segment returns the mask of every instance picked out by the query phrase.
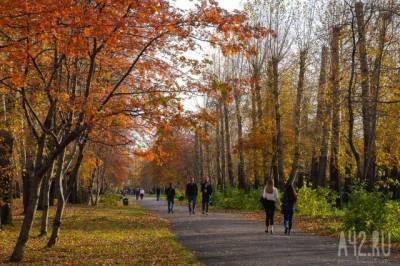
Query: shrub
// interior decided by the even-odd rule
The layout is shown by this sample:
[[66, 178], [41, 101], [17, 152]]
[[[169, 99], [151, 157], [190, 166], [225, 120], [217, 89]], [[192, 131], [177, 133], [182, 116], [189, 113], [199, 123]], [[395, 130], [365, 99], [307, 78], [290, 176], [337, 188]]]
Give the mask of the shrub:
[[385, 220], [384, 231], [391, 234], [391, 239], [395, 241], [400, 241], [400, 202], [390, 201], [388, 201], [385, 205]]
[[357, 232], [364, 231], [371, 234], [374, 230], [379, 231], [384, 229], [386, 208], [385, 207], [385, 200], [381, 192], [368, 192], [362, 188], [358, 188], [352, 191], [350, 195], [348, 204], [345, 210], [343, 223], [344, 229], [349, 230], [353, 230]]
[[333, 191], [329, 189], [325, 188], [320, 188], [314, 189], [306, 185], [305, 185], [298, 191], [298, 197], [296, 205], [297, 212], [301, 215], [311, 217], [319, 217], [323, 218], [331, 216], [334, 216], [336, 212], [336, 208], [333, 207], [335, 203], [337, 198], [337, 194]]
[[212, 196], [212, 201], [214, 206], [221, 208], [231, 209], [246, 210], [258, 210], [263, 209], [260, 202], [260, 198], [262, 194], [262, 189], [254, 189], [247, 193], [243, 190], [235, 188], [227, 188], [225, 193], [215, 190]]
[[185, 191], [181, 189], [177, 188], [175, 188], [175, 199], [179, 200], [183, 198], [185, 198]]
[[110, 192], [107, 192], [101, 196], [100, 199], [100, 203], [104, 205], [105, 206], [117, 206], [121, 200], [122, 198], [122, 196], [121, 195]]

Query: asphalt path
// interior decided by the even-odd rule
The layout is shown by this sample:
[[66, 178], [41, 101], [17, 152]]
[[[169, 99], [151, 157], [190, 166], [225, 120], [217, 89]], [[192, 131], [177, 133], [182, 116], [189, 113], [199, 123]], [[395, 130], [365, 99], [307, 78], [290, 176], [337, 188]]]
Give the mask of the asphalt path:
[[381, 257], [371, 255], [373, 249], [365, 247], [361, 249], [366, 256], [358, 256], [359, 243], [356, 247], [357, 252], [354, 252], [354, 245], [346, 244], [348, 253], [346, 257], [342, 244], [341, 255], [339, 257], [339, 241], [333, 238], [317, 236], [295, 230], [290, 236], [284, 234], [284, 229], [282, 225], [275, 225], [273, 236], [264, 232], [264, 223], [248, 219], [242, 214], [212, 212], [208, 215], [203, 215], [199, 209], [195, 215], [190, 215], [186, 207], [176, 205], [174, 214], [167, 214], [167, 203], [163, 201], [157, 201], [153, 198], [146, 198], [143, 200], [135, 201], [142, 207], [156, 213], [171, 222], [173, 232], [180, 243], [193, 252], [199, 261], [207, 265], [400, 265], [389, 260], [381, 254]]

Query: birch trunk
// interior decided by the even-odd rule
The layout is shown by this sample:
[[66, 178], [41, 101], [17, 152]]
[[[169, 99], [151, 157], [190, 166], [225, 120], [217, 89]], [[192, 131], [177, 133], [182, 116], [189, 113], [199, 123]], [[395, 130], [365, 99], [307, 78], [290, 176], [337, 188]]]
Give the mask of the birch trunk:
[[43, 191], [41, 191], [41, 195], [43, 196], [42, 205], [41, 228], [40, 233], [41, 237], [42, 236], [47, 234], [48, 230], [48, 226], [49, 208], [49, 200], [50, 188], [52, 181], [54, 163], [53, 163], [47, 173], [43, 181], [44, 186], [42, 186]]
[[63, 150], [59, 155], [59, 156], [57, 160], [57, 170], [55, 178], [56, 185], [57, 191], [57, 207], [55, 217], [53, 223], [52, 233], [49, 240], [46, 247], [50, 247], [54, 246], [57, 240], [60, 231], [62, 220], [62, 216], [64, 211], [65, 205], [65, 201], [63, 187], [63, 173], [65, 154], [65, 150]]
[[300, 156], [300, 145], [301, 123], [301, 115], [304, 90], [304, 86], [305, 68], [307, 56], [307, 50], [300, 51], [300, 56], [299, 73], [297, 89], [296, 101], [293, 120], [294, 124], [294, 134], [295, 132], [293, 159], [291, 171], [288, 183], [293, 184], [297, 177], [298, 172], [298, 168]]
[[278, 67], [279, 61], [277, 58], [273, 57], [271, 61], [272, 71], [272, 87], [274, 99], [275, 119], [275, 131], [276, 151], [277, 169], [278, 175], [276, 179], [276, 184], [283, 188], [283, 183], [285, 178], [284, 167], [284, 149], [282, 139], [281, 121], [280, 98], [279, 80]]

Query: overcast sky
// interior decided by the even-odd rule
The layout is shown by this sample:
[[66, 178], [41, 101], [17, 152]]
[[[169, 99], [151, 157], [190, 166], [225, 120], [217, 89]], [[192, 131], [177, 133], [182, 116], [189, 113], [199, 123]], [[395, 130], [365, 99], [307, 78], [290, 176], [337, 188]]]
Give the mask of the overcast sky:
[[[242, 0], [217, 0], [217, 1], [221, 7], [231, 11], [235, 9], [240, 9]], [[181, 7], [179, 8], [185, 9], [189, 8], [193, 6], [194, 1], [186, 0], [172, 0], [171, 2], [177, 3], [176, 4], [176, 6]]]

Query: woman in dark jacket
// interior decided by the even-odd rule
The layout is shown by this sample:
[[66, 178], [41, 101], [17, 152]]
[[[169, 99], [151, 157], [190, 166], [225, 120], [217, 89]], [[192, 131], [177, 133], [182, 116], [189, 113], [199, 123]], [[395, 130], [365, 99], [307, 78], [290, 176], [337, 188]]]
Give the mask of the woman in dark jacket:
[[292, 184], [287, 184], [282, 198], [282, 211], [284, 216], [284, 220], [285, 234], [290, 234], [291, 229], [292, 227], [292, 223], [294, 210], [294, 206], [297, 200], [297, 196]]
[[201, 184], [202, 200], [202, 213], [208, 215], [208, 209], [210, 200], [212, 193], [212, 186], [208, 177], [206, 177], [205, 182]]

